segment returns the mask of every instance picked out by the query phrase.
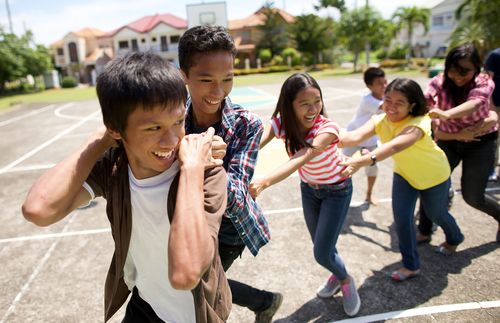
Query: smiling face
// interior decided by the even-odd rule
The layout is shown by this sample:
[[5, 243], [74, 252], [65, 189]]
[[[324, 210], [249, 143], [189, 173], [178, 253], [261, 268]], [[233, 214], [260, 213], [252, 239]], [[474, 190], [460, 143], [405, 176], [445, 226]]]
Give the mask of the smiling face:
[[183, 103], [173, 107], [169, 107], [165, 108], [157, 107], [151, 110], [145, 110], [139, 107], [129, 115], [125, 132], [123, 136], [114, 130], [109, 130], [113, 138], [122, 140], [129, 162], [130, 167], [134, 175], [138, 179], [142, 179], [155, 176], [169, 169], [176, 157], [179, 142], [185, 135], [184, 125], [185, 113], [185, 108]]
[[401, 121], [406, 118], [409, 114], [414, 104], [410, 104], [405, 96], [401, 92], [393, 90], [394, 91], [389, 91], [385, 94], [384, 101], [382, 107], [383, 110], [386, 114], [388, 119], [392, 122], [397, 122]]
[[298, 92], [292, 104], [295, 115], [301, 132], [307, 132], [314, 124], [315, 119], [316, 119], [322, 110], [323, 104], [320, 91], [314, 87], [308, 86]]
[[197, 125], [203, 127], [207, 127], [217, 122], [221, 119], [221, 104], [224, 99], [232, 90], [234, 73], [233, 70], [233, 55], [227, 51], [217, 51], [204, 54], [197, 54], [193, 57], [194, 65], [190, 67], [188, 73], [184, 74], [189, 91], [191, 96], [193, 109], [194, 118]]
[[452, 65], [447, 72], [447, 76], [454, 82], [457, 87], [461, 87], [466, 85], [470, 83], [474, 77], [476, 70], [476, 68], [472, 62], [467, 58], [457, 60], [456, 64]]

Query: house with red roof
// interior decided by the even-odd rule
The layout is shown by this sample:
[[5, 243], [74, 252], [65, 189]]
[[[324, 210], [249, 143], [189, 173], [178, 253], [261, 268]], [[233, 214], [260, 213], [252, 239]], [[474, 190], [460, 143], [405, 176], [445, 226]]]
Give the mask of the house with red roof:
[[105, 34], [100, 37], [112, 39], [112, 45], [115, 55], [120, 55], [130, 51], [145, 51], [152, 50], [164, 58], [177, 64], [178, 66], [178, 43], [181, 36], [187, 29], [187, 22], [186, 20], [170, 14], [157, 14], [146, 16]]
[[[229, 23], [229, 31], [234, 39], [238, 54], [237, 57], [242, 65], [245, 59], [249, 59], [252, 66], [256, 66], [257, 51], [256, 47], [262, 37], [262, 31], [258, 28], [265, 24], [266, 18], [265, 13], [266, 7], [261, 7], [260, 9], [247, 17], [242, 19], [230, 20]], [[294, 23], [295, 17], [281, 9], [277, 8], [273, 8], [272, 10], [279, 15], [285, 25], [288, 25]]]

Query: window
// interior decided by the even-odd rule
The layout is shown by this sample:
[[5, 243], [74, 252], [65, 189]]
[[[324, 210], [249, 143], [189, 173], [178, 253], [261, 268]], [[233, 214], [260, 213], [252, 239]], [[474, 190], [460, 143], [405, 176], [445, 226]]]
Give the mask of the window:
[[160, 39], [161, 47], [161, 51], [168, 51], [167, 37], [165, 36], [161, 36]]
[[141, 43], [145, 43], [146, 41], [145, 37], [144, 39], [143, 37], [141, 40]]
[[77, 63], [79, 62], [78, 57], [77, 49], [76, 44], [77, 43], [71, 42], [68, 45], [69, 52], [70, 58], [70, 62], [73, 63]]
[[64, 51], [62, 47], [58, 48], [57, 49], [57, 55], [62, 56], [64, 55]]
[[128, 41], [119, 41], [118, 44], [119, 49], [128, 49], [129, 47]]
[[444, 17], [442, 16], [433, 16], [432, 19], [432, 25], [435, 26], [443, 26], [444, 24]]
[[138, 44], [137, 39], [133, 39], [131, 40], [132, 46], [132, 50], [134, 51], [138, 51]]
[[180, 36], [178, 35], [172, 35], [174, 36], [170, 36], [170, 43], [173, 44], [178, 43], [180, 39]]
[[156, 37], [152, 37], [151, 41], [154, 42], [158, 41], [157, 40], [157, 38]]

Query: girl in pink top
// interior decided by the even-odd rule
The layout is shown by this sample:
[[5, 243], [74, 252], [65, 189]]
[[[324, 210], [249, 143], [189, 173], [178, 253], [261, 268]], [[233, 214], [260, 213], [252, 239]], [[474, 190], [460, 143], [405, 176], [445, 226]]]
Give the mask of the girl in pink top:
[[[498, 116], [490, 107], [490, 100], [495, 85], [488, 75], [480, 73], [482, 64], [476, 48], [471, 43], [466, 43], [450, 50], [445, 61], [445, 69], [444, 73], [433, 78], [426, 88], [425, 95], [430, 110], [429, 115], [434, 118], [435, 127], [434, 134], [439, 146], [446, 154], [452, 171], [462, 161], [462, 167], [461, 186], [463, 198], [467, 204], [493, 217], [498, 224], [496, 239], [500, 243], [500, 204], [492, 197], [485, 194], [490, 168], [494, 161], [498, 135]], [[430, 241], [430, 235], [432, 231], [432, 223], [425, 214], [425, 210], [421, 208], [420, 213], [419, 231], [417, 239], [422, 242]]]
[[314, 255], [317, 262], [332, 273], [325, 285], [320, 287], [317, 293], [319, 297], [329, 298], [342, 289], [344, 310], [348, 316], [356, 316], [360, 307], [360, 299], [353, 279], [347, 272], [345, 266], [336, 249], [336, 243], [347, 215], [352, 194], [352, 185], [350, 177], [342, 175], [343, 167], [339, 165], [345, 158], [338, 147], [339, 125], [326, 117], [321, 90], [316, 81], [306, 73], [298, 73], [289, 77], [282, 86], [277, 106], [272, 116], [271, 125], [266, 127], [260, 143], [260, 148], [264, 147], [272, 138], [278, 138], [283, 140], [290, 159], [284, 164], [264, 178], [254, 179], [250, 186], [250, 193], [255, 198], [266, 188], [283, 180], [298, 170], [301, 181], [302, 204], [306, 224], [314, 244]]

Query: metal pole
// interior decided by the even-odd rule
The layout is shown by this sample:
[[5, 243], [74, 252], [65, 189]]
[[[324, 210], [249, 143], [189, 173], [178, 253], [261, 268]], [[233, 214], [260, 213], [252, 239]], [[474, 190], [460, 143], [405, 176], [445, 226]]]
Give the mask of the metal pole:
[[6, 0], [6, 6], [9, 23], [10, 31], [11, 34], [14, 34], [12, 23], [11, 15], [10, 10], [9, 4], [8, 0]]
[[[365, 42], [365, 54], [366, 66], [368, 69], [370, 62], [370, 56], [369, 58], [370, 50], [370, 45], [368, 39], [366, 39]], [[368, 15], [369, 5], [369, 0], [366, 0], [365, 5], [365, 14]], [[366, 18], [368, 18], [367, 16]]]

